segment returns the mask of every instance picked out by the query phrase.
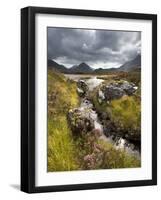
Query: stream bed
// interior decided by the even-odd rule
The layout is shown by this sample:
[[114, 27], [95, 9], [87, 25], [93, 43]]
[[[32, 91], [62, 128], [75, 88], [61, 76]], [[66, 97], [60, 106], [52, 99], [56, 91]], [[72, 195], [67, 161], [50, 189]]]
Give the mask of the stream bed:
[[[100, 131], [101, 133], [100, 139], [104, 140], [104, 141], [109, 143], [109, 142], [117, 149], [123, 150], [129, 154], [134, 156], [140, 159], [141, 156], [139, 147], [136, 145], [121, 137], [116, 137], [113, 135], [111, 135], [107, 137], [104, 133], [104, 128], [99, 119], [99, 118], [98, 114], [94, 108], [94, 106], [90, 100], [88, 99], [88, 95], [87, 95], [83, 98], [81, 98], [81, 103], [79, 109], [83, 111], [85, 108], [86, 112], [88, 109], [88, 114], [90, 117], [94, 122], [94, 128]], [[83, 74], [80, 78], [79, 75], [68, 75], [67, 77], [72, 80], [76, 81], [76, 82], [83, 79], [89, 87], [89, 91], [91, 92], [104, 81], [104, 80], [95, 76], [91, 76], [93, 77], [87, 79], [85, 76], [85, 79], [84, 79], [83, 78]]]

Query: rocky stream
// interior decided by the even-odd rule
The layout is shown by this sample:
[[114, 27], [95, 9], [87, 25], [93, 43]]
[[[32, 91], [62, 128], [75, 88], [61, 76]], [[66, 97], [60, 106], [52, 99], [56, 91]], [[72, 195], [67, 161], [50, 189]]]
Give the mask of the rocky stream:
[[[80, 107], [73, 109], [69, 111], [69, 119], [72, 125], [72, 121], [75, 116], [79, 116], [79, 118], [78, 123], [73, 125], [72, 127], [74, 132], [87, 132], [95, 129], [99, 131], [99, 139], [109, 143], [109, 142], [117, 149], [125, 150], [128, 154], [133, 155], [139, 159], [141, 155], [140, 151], [140, 147], [137, 143], [133, 142], [132, 142], [126, 138], [114, 134], [108, 130], [109, 133], [107, 134], [108, 125], [104, 123], [103, 124], [102, 118], [94, 106], [94, 105], [90, 99], [88, 94], [93, 91], [93, 90], [104, 82], [104, 79], [98, 78], [96, 76], [85, 79], [76, 75], [67, 75], [68, 78], [73, 80], [77, 82], [77, 90], [80, 96], [81, 102]], [[129, 84], [128, 82], [125, 82], [120, 84], [114, 83], [107, 86], [102, 87], [102, 88], [103, 89], [98, 91], [98, 95], [99, 101], [103, 101], [105, 98], [107, 102], [108, 101], [109, 101], [113, 98], [114, 94], [116, 98], [119, 98], [125, 94], [130, 95], [136, 91], [137, 87], [133, 84]]]

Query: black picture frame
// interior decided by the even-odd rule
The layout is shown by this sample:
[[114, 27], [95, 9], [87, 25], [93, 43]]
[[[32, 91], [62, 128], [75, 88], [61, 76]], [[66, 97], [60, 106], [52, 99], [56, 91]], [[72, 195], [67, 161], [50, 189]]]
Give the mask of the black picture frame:
[[[64, 9], [56, 8], [34, 7], [27, 7], [21, 9], [21, 190], [28, 193], [47, 192], [53, 192], [73, 190], [98, 189], [123, 187], [140, 186], [157, 185], [157, 15], [151, 14], [126, 13], [120, 12], [99, 11], [91, 10], [86, 10]], [[35, 62], [35, 14], [55, 14], [66, 15], [81, 16], [100, 17], [116, 18], [127, 19], [152, 20], [152, 179], [148, 180], [129, 181], [96, 183], [82, 184], [70, 185], [48, 186], [36, 187], [35, 184], [35, 119]]]

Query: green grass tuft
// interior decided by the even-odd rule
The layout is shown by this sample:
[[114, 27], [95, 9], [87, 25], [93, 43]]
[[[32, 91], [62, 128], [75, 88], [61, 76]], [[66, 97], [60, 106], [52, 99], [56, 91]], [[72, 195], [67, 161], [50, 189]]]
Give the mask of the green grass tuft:
[[132, 130], [136, 130], [140, 129], [141, 123], [141, 108], [140, 101], [138, 100], [133, 96], [124, 96], [121, 98], [116, 100], [112, 100], [111, 103], [111, 111], [112, 115], [111, 117], [114, 122], [118, 125], [122, 127], [123, 129]]
[[58, 119], [53, 120], [49, 119], [48, 124], [48, 130], [49, 134], [48, 139], [48, 170], [49, 172], [54, 171], [62, 171], [75, 170], [79, 168], [77, 157], [77, 149], [74, 141], [72, 137], [72, 134], [68, 126], [67, 120], [65, 116], [60, 117], [60, 116], [56, 118]]

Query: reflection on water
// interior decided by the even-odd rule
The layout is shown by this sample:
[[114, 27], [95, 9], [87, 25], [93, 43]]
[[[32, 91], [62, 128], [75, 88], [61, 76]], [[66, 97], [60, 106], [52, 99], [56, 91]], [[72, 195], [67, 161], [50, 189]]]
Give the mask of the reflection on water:
[[91, 91], [99, 85], [104, 81], [104, 80], [100, 78], [104, 76], [99, 76], [99, 78], [96, 76], [89, 75], [79, 74], [64, 74], [65, 76], [66, 77], [72, 80], [77, 81], [81, 79], [84, 79], [87, 84], [89, 88], [89, 91]]
[[86, 80], [86, 82], [89, 88], [89, 91], [91, 91], [99, 85], [105, 80], [101, 79], [100, 79], [96, 77], [92, 77], [92, 78]]
[[89, 78], [93, 76], [82, 74], [64, 74], [64, 76], [72, 80], [77, 81], [82, 78], [86, 78], [84, 79]]

